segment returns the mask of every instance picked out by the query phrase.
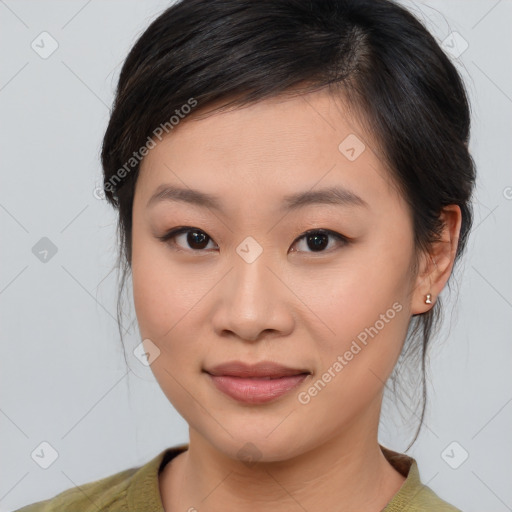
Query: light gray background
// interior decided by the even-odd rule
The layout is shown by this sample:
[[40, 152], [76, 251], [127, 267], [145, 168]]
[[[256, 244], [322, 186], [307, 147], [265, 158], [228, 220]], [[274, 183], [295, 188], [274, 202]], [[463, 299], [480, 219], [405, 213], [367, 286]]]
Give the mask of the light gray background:
[[[54, 496], [57, 492], [145, 463], [162, 449], [188, 440], [187, 426], [166, 399], [150, 372], [130, 352], [140, 342], [135, 328], [127, 337], [130, 371], [126, 368], [115, 323], [116, 273], [110, 273], [116, 257], [115, 213], [94, 191], [101, 182], [99, 150], [122, 61], [139, 34], [170, 3], [166, 1], [0, 1], [1, 73], [0, 77], [1, 161], [0, 220], [2, 228], [0, 278], [1, 344], [0, 423], [1, 433], [0, 512]], [[465, 511], [503, 512], [512, 509], [512, 440], [511, 332], [512, 328], [512, 206], [511, 139], [512, 87], [510, 62], [512, 6], [511, 0], [404, 1], [427, 25], [441, 43], [456, 30], [470, 46], [455, 62], [469, 89], [473, 112], [471, 148], [479, 171], [475, 210], [475, 221], [464, 263], [456, 274], [458, 284], [451, 295], [443, 292], [445, 303], [459, 298], [452, 317], [449, 306], [445, 326], [431, 353], [430, 406], [423, 433], [409, 453], [418, 460], [422, 480], [444, 498]], [[404, 451], [414, 430], [399, 426], [401, 419], [391, 408], [381, 426], [381, 443], [398, 451]], [[59, 458], [47, 469], [40, 468], [30, 456], [43, 440], [55, 448]], [[53, 54], [44, 60], [30, 46], [43, 30], [49, 32], [59, 45]], [[42, 237], [50, 238], [58, 252], [44, 264], [31, 251]], [[469, 458], [455, 470], [447, 464], [441, 453], [456, 440], [455, 459], [467, 450]]]

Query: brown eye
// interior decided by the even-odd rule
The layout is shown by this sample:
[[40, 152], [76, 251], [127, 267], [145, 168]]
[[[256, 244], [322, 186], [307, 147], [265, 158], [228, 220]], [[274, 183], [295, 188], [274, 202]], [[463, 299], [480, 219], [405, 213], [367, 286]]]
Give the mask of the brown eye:
[[170, 242], [172, 246], [177, 246], [178, 250], [190, 250], [198, 252], [202, 252], [208, 245], [208, 243], [213, 240], [203, 231], [196, 228], [188, 227], [182, 227], [170, 231], [163, 236], [158, 238], [164, 242]]
[[[305, 250], [305, 252], [331, 252], [325, 250], [329, 245], [329, 237], [334, 239], [343, 246], [348, 243], [348, 239], [342, 235], [331, 230], [315, 229], [307, 232], [297, 239], [296, 242], [304, 239], [306, 246], [310, 251]], [[292, 249], [293, 252], [301, 252], [294, 250]]]
[[[189, 231], [185, 233], [182, 233], [186, 235], [186, 241], [191, 248], [196, 249], [204, 249], [208, 244], [209, 237], [203, 232], [197, 231]], [[206, 240], [206, 245], [204, 244]]]

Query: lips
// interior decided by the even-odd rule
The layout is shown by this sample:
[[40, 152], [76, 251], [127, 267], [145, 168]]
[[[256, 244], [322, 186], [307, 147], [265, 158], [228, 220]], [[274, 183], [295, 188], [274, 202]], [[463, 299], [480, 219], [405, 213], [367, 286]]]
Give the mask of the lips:
[[264, 378], [271, 379], [311, 373], [307, 369], [293, 368], [281, 365], [268, 361], [263, 361], [252, 365], [244, 363], [240, 361], [231, 361], [213, 367], [205, 371], [211, 375], [218, 376], [224, 376], [250, 378]]
[[260, 404], [274, 400], [289, 392], [303, 382], [311, 372], [305, 369], [287, 367], [276, 363], [263, 361], [253, 365], [248, 365], [237, 360], [219, 365], [205, 371], [217, 389], [234, 400], [251, 404]]

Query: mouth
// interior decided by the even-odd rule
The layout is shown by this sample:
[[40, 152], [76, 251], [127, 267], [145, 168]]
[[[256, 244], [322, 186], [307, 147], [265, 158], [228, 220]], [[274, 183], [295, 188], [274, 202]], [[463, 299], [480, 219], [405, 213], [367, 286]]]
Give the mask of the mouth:
[[302, 383], [312, 372], [302, 368], [293, 368], [266, 361], [251, 365], [237, 361], [231, 361], [204, 371], [217, 389], [236, 401], [252, 404], [260, 404], [275, 400], [289, 392]]

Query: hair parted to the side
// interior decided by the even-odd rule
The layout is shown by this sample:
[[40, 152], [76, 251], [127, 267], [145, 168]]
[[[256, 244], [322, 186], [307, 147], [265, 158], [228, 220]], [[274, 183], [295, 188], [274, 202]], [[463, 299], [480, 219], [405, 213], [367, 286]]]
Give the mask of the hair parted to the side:
[[[185, 0], [172, 5], [150, 24], [130, 51], [121, 71], [112, 112], [104, 137], [101, 154], [106, 198], [118, 211], [119, 252], [117, 265], [121, 273], [118, 302], [118, 319], [120, 334], [123, 340], [121, 296], [131, 268], [132, 208], [139, 163], [132, 162], [133, 169], [126, 171], [126, 164], [160, 127], [193, 98], [199, 111], [215, 104], [215, 109], [234, 108], [279, 95], [305, 93], [325, 87], [346, 101], [375, 140], [394, 182], [410, 206], [417, 252], [427, 251], [438, 238], [443, 226], [439, 216], [443, 206], [458, 204], [463, 215], [455, 262], [461, 258], [473, 220], [471, 198], [475, 182], [475, 164], [468, 150], [470, 130], [470, 109], [464, 84], [456, 69], [423, 24], [404, 8], [390, 0]], [[426, 359], [429, 342], [441, 319], [441, 300], [437, 298], [434, 307], [427, 312], [412, 317], [397, 369], [404, 360], [421, 362], [421, 417], [412, 444], [416, 441], [424, 419], [426, 404]], [[113, 180], [124, 167], [123, 180], [113, 187]], [[394, 370], [391, 379], [396, 390], [397, 374]]]

